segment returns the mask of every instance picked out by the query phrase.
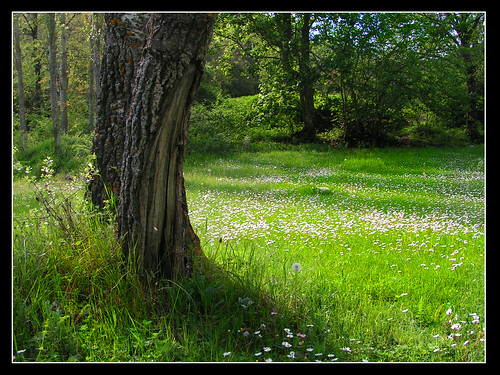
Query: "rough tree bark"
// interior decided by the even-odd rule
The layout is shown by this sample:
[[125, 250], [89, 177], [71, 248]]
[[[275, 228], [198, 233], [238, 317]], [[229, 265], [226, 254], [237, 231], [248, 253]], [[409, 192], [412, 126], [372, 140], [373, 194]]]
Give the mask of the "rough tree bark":
[[146, 37], [145, 30], [150, 14], [120, 14], [110, 13], [104, 15], [106, 27], [104, 36], [105, 42], [103, 57], [101, 64], [100, 94], [97, 99], [96, 126], [92, 152], [97, 156], [96, 165], [98, 171], [89, 187], [93, 204], [100, 207], [104, 206], [104, 201], [110, 198], [111, 192], [118, 198], [120, 191], [120, 181], [123, 151], [125, 140], [125, 125], [130, 112], [130, 105], [132, 101], [132, 93], [137, 68], [139, 64]]
[[183, 164], [190, 108], [204, 69], [204, 58], [213, 32], [214, 16], [206, 14], [185, 14], [107, 15], [106, 58], [102, 66], [101, 84], [102, 93], [98, 107], [97, 132], [94, 147], [97, 157], [101, 181], [119, 191], [118, 221], [118, 235], [122, 238], [124, 254], [136, 263], [142, 275], [149, 276], [159, 273], [168, 278], [182, 277], [190, 270], [195, 253], [202, 254], [198, 238], [194, 232], [189, 221], [183, 175]]

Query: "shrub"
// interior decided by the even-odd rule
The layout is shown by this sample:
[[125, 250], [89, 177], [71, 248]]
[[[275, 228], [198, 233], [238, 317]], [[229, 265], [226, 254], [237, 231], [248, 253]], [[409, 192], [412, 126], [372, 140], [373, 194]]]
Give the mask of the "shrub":
[[67, 134], [61, 135], [61, 141], [62, 151], [59, 155], [55, 151], [54, 139], [48, 138], [36, 143], [32, 138], [31, 133], [28, 133], [28, 141], [24, 150], [19, 147], [15, 147], [13, 154], [14, 164], [13, 173], [14, 177], [20, 177], [24, 175], [27, 167], [33, 171], [33, 175], [38, 178], [42, 168], [44, 159], [48, 157], [53, 160], [53, 167], [56, 173], [72, 173], [80, 169], [84, 166], [91, 151], [92, 143], [92, 135], [81, 133], [71, 135]]
[[257, 95], [244, 97], [223, 99], [218, 101], [211, 106], [207, 106], [196, 102], [191, 109], [191, 113], [187, 153], [210, 153], [224, 151], [233, 151], [238, 149], [243, 146], [245, 142], [249, 143], [248, 133], [253, 124], [253, 120], [256, 115], [255, 106]]
[[427, 123], [419, 123], [404, 129], [400, 132], [402, 138], [407, 139], [411, 145], [419, 147], [425, 146], [452, 147], [458, 147], [468, 145], [467, 135], [464, 129], [454, 128], [447, 128], [440, 126]]

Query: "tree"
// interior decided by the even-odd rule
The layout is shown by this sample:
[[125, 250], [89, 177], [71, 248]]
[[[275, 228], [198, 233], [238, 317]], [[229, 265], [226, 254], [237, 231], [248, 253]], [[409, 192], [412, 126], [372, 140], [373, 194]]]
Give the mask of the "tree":
[[300, 138], [311, 140], [315, 138], [316, 134], [314, 99], [314, 84], [316, 79], [315, 75], [315, 71], [312, 67], [310, 61], [310, 55], [311, 51], [310, 46], [310, 30], [312, 25], [311, 14], [305, 12], [302, 16], [302, 22], [300, 38], [300, 45], [298, 62], [299, 68], [299, 75], [300, 79], [299, 84], [300, 89], [299, 92], [302, 111], [302, 115], [304, 123], [304, 127], [299, 133]]
[[61, 149], [60, 126], [58, 109], [57, 86], [57, 58], [56, 35], [55, 13], [47, 13], [46, 18], [49, 38], [48, 42], [49, 48], [49, 63], [50, 85], [50, 94], [51, 116], [53, 127], [55, 145], [56, 153], [60, 153]]
[[478, 74], [481, 70], [483, 51], [482, 29], [483, 29], [484, 13], [454, 13], [445, 15], [444, 23], [448, 24], [449, 30], [448, 35], [456, 46], [462, 61], [462, 69], [465, 74], [465, 79], [467, 98], [467, 103], [465, 103], [465, 127], [470, 140], [477, 143], [481, 138], [479, 132], [479, 128], [482, 124], [483, 120], [483, 112], [482, 105], [484, 94], [484, 87], [481, 83]]
[[28, 34], [31, 38], [31, 59], [34, 66], [33, 72], [34, 84], [31, 89], [32, 91], [30, 103], [27, 107], [28, 111], [36, 112], [40, 112], [42, 108], [42, 87], [41, 83], [42, 77], [42, 54], [40, 44], [39, 31], [42, 17], [38, 18], [38, 13], [30, 13], [22, 15], [26, 23], [26, 27], [23, 33]]
[[90, 19], [91, 34], [89, 39], [90, 43], [89, 79], [89, 131], [93, 131], [94, 127], [94, 111], [97, 100], [100, 94], [100, 52], [101, 44], [100, 21], [101, 17], [97, 14], [91, 14]]
[[16, 69], [18, 78], [18, 102], [19, 108], [20, 128], [22, 132], [22, 143], [24, 143], [24, 138], [27, 131], [27, 128], [25, 116], [25, 110], [24, 87], [23, 73], [22, 66], [22, 59], [20, 43], [20, 35], [19, 26], [18, 15], [13, 15], [13, 31], [15, 48], [14, 52]]
[[68, 79], [67, 52], [67, 44], [66, 29], [68, 26], [66, 22], [66, 17], [64, 13], [60, 13], [60, 27], [61, 31], [60, 50], [61, 55], [60, 60], [59, 87], [60, 86], [59, 92], [60, 94], [60, 109], [61, 113], [60, 124], [60, 128], [63, 133], [67, 133], [68, 129], [68, 120], [67, 101]]
[[142, 50], [146, 42], [147, 35], [145, 31], [150, 14], [117, 14], [109, 13], [104, 15], [105, 28], [104, 37], [104, 51], [101, 63], [101, 95], [97, 98], [96, 125], [92, 151], [97, 157], [96, 164], [99, 174], [95, 175], [93, 181], [90, 186], [91, 198], [94, 205], [102, 207], [105, 201], [113, 195], [118, 197], [120, 192], [123, 152], [125, 141], [125, 125], [130, 113], [130, 106], [132, 102], [132, 94], [136, 76], [136, 71], [140, 63]]
[[[118, 234], [123, 240], [123, 248], [125, 255], [137, 262], [140, 272], [147, 277], [160, 272], [168, 278], [182, 277], [191, 269], [194, 253], [202, 254], [198, 238], [194, 232], [189, 221], [183, 175], [183, 162], [190, 108], [203, 73], [205, 55], [212, 35], [215, 16], [208, 14], [180, 14], [106, 14], [105, 55], [101, 70], [102, 92], [98, 103], [97, 134], [94, 144], [103, 187], [117, 182], [116, 175], [106, 173], [115, 169], [119, 177], [119, 200], [117, 216]], [[113, 143], [113, 147], [120, 148], [119, 155], [110, 151], [105, 139]]]
[[266, 77], [270, 87], [274, 90], [279, 91], [282, 96], [288, 96], [293, 92], [299, 94], [300, 102], [300, 111], [304, 127], [294, 135], [304, 140], [313, 140], [316, 135], [314, 100], [314, 85], [318, 77], [317, 72], [310, 57], [312, 53], [311, 42], [311, 33], [316, 18], [316, 14], [304, 13], [297, 14], [287, 13], [257, 13], [255, 14], [244, 14], [224, 15], [224, 25], [219, 28], [218, 36], [232, 40], [241, 49], [243, 53], [250, 56], [254, 64], [258, 65], [260, 70], [266, 72], [260, 77]]

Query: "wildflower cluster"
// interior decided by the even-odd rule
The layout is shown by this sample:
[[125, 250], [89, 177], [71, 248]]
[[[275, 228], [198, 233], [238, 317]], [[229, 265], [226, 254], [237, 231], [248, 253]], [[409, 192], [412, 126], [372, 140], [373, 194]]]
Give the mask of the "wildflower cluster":
[[48, 178], [52, 177], [54, 173], [54, 169], [52, 168], [54, 160], [49, 157], [46, 157], [43, 161], [42, 167], [41, 170], [41, 177], [44, 178]]
[[476, 347], [485, 343], [485, 326], [481, 327], [481, 319], [477, 313], [469, 313], [469, 319], [464, 320], [460, 320], [457, 313], [452, 319], [453, 309], [449, 308], [446, 312], [446, 317], [447, 315], [445, 326], [448, 334], [444, 336], [435, 333], [432, 337], [437, 340], [433, 353], [437, 353], [449, 351], [456, 351], [458, 355], [464, 356], [464, 351], [465, 353], [470, 346]]
[[[239, 331], [245, 340], [258, 340], [255, 344], [263, 343], [259, 350], [254, 353], [256, 361], [276, 362], [277, 361], [314, 361], [318, 362], [325, 361], [329, 361], [336, 362], [339, 358], [333, 353], [329, 353], [325, 355], [317, 349], [324, 347], [316, 341], [318, 338], [313, 331], [314, 325], [310, 324], [306, 325], [304, 332], [294, 332], [289, 328], [285, 328], [277, 334], [267, 328], [266, 324], [261, 324], [258, 330], [251, 332], [251, 330], [242, 328]], [[224, 352], [222, 357], [231, 360], [232, 352]], [[345, 351], [343, 347], [340, 351]]]

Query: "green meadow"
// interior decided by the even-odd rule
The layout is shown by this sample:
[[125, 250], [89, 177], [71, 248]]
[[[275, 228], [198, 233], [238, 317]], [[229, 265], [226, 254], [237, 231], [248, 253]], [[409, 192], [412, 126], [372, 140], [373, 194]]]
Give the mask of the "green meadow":
[[485, 361], [485, 169], [484, 146], [458, 148], [372, 149], [342, 149], [302, 145], [283, 150], [188, 156], [185, 167], [185, 181], [191, 221], [209, 261], [196, 264], [190, 277], [181, 281], [158, 280], [147, 285], [140, 283], [134, 269], [123, 260], [114, 230], [112, 201], [106, 212], [96, 212], [83, 197], [85, 182], [81, 175], [71, 180], [58, 176], [31, 182], [21, 178], [13, 182], [13, 361], [197, 361], [287, 362], [291, 361], [358, 362]]

